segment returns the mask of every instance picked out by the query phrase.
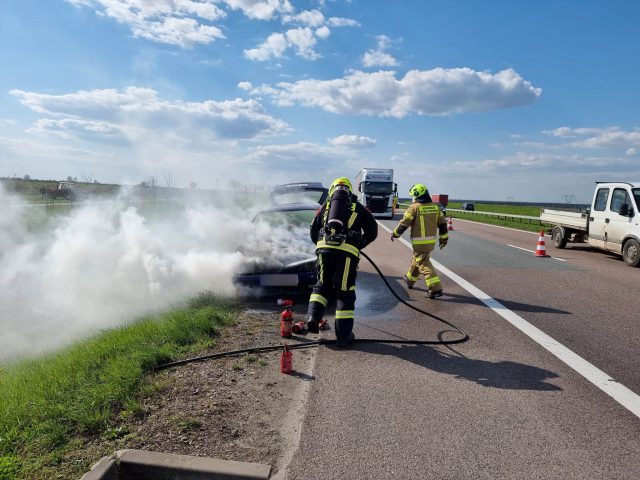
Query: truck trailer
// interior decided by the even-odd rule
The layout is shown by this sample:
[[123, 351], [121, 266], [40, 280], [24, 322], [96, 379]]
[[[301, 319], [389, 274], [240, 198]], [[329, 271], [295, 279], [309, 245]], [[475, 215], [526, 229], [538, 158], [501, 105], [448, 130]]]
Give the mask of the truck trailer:
[[636, 267], [640, 265], [640, 213], [638, 209], [640, 202], [640, 182], [596, 182], [596, 187], [590, 208], [583, 212], [567, 210], [543, 209], [540, 216], [540, 221], [554, 225], [551, 231], [551, 237], [554, 247], [561, 249], [565, 247], [568, 242], [581, 243], [585, 242], [594, 247], [622, 255], [623, 259], [628, 265]]
[[363, 168], [358, 173], [355, 181], [358, 194], [358, 201], [367, 208], [368, 208], [375, 217], [393, 218], [395, 207], [394, 198], [397, 192], [397, 185], [393, 181], [393, 169], [367, 168]]

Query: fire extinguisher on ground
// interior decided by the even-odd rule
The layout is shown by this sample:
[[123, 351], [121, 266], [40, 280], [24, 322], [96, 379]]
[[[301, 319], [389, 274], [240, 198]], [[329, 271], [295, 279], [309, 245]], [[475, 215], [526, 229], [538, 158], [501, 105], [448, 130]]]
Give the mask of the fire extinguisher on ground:
[[293, 314], [292, 307], [287, 305], [283, 311], [282, 310], [281, 317], [281, 322], [280, 329], [281, 337], [288, 338], [292, 336]]
[[285, 374], [289, 374], [293, 372], [292, 359], [292, 353], [288, 345], [285, 343], [281, 357], [281, 364], [280, 369], [281, 373]]

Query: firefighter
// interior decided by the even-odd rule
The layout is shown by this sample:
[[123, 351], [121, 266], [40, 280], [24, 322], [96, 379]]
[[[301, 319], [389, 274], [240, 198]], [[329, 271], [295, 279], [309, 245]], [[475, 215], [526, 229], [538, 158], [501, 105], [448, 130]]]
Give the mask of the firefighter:
[[353, 195], [351, 182], [345, 176], [334, 180], [330, 187], [328, 201], [317, 211], [310, 228], [310, 236], [316, 247], [318, 273], [317, 282], [313, 288], [309, 303], [307, 327], [309, 332], [318, 333], [322, 318], [330, 298], [336, 297], [335, 330], [338, 347], [348, 347], [356, 337], [352, 332], [354, 321], [354, 312], [356, 296], [355, 286], [359, 256], [359, 251], [375, 240], [378, 232], [378, 226], [372, 214]]
[[448, 239], [448, 232], [446, 219], [438, 204], [433, 202], [425, 185], [421, 184], [415, 184], [410, 188], [409, 193], [413, 198], [413, 202], [406, 211], [403, 217], [391, 235], [391, 241], [399, 238], [406, 229], [411, 228], [411, 237], [413, 249], [413, 256], [410, 268], [403, 279], [411, 290], [421, 274], [424, 276], [428, 291], [427, 297], [431, 299], [441, 297], [443, 293], [441, 282], [430, 260], [430, 254], [435, 247], [437, 241], [441, 249], [446, 246]]

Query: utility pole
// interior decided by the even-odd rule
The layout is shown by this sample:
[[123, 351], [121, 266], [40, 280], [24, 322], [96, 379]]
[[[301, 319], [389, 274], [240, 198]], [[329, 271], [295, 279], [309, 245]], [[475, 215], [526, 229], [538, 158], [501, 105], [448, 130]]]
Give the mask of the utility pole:
[[571, 205], [576, 195], [574, 194], [562, 194], [563, 197], [566, 204]]

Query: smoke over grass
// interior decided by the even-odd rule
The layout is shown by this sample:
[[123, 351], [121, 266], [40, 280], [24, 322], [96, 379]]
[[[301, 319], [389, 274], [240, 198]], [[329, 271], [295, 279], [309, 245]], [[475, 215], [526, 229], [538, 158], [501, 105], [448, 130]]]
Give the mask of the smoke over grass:
[[[161, 308], [204, 290], [227, 296], [237, 294], [232, 277], [256, 259], [250, 248], [237, 249], [248, 243], [261, 244], [260, 237], [273, 237], [274, 229], [267, 225], [252, 225], [253, 210], [245, 208], [223, 208], [218, 205], [153, 204], [133, 206], [127, 197], [112, 201], [92, 203], [60, 213], [47, 215], [43, 207], [7, 206], [0, 220], [0, 361], [29, 355], [61, 346], [95, 331], [121, 325], [148, 311]], [[20, 203], [0, 191], [0, 205]]]

